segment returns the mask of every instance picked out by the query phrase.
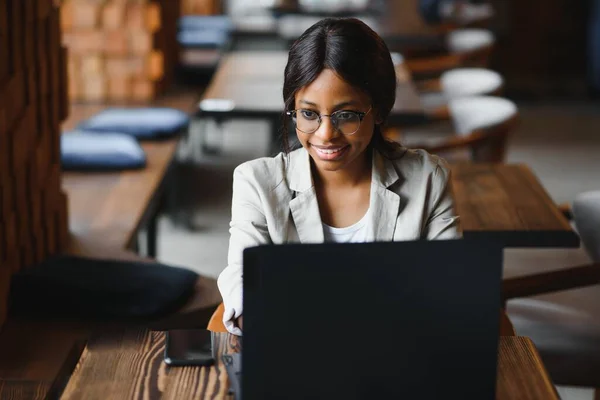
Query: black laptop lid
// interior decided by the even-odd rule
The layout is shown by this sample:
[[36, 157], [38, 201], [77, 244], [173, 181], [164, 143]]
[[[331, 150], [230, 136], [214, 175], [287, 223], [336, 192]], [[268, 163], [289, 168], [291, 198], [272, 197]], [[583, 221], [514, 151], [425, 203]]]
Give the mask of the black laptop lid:
[[244, 399], [340, 398], [345, 399], [397, 398], [435, 399], [439, 398], [490, 399], [495, 397], [496, 365], [500, 311], [502, 247], [494, 243], [470, 240], [383, 243], [262, 246], [244, 251], [244, 321], [242, 390]]

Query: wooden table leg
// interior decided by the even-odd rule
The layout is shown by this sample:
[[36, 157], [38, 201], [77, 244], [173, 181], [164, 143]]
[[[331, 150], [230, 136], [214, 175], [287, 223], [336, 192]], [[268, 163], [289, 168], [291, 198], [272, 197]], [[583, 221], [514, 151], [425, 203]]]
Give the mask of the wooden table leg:
[[152, 258], [157, 258], [157, 226], [158, 212], [151, 216], [149, 220], [146, 232], [146, 240], [147, 244], [146, 251], [146, 256]]

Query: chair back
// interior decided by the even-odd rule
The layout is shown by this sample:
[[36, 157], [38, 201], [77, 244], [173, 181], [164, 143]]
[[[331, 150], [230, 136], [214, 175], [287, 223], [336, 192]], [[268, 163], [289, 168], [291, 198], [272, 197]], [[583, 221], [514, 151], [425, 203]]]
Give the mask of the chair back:
[[420, 78], [430, 78], [450, 69], [465, 67], [487, 67], [489, 59], [495, 43], [495, 38], [492, 32], [484, 29], [459, 29], [448, 32], [445, 37], [446, 47], [446, 53], [439, 55], [420, 57], [410, 57], [407, 53], [406, 67], [416, 76]]
[[481, 4], [461, 3], [458, 8], [456, 2], [446, 2], [442, 4], [441, 13], [445, 19], [453, 21], [455, 25], [463, 27], [479, 27], [483, 28], [488, 26], [495, 15], [494, 7], [490, 4], [486, 3]]
[[573, 215], [575, 223], [585, 249], [594, 263], [600, 263], [600, 190], [578, 194], [573, 203]]
[[470, 28], [468, 29], [458, 29], [448, 33], [446, 37], [446, 45], [450, 53], [456, 55], [460, 56], [463, 66], [475, 66], [484, 67], [488, 65], [488, 61], [495, 43], [495, 36], [490, 30]]
[[446, 43], [449, 50], [455, 53], [464, 53], [479, 50], [483, 48], [491, 46], [494, 44], [495, 40], [494, 34], [490, 31], [485, 29], [469, 28], [458, 29], [448, 33], [446, 37]]
[[474, 96], [454, 99], [449, 102], [448, 107], [457, 135], [469, 140], [472, 161], [479, 162], [503, 162], [506, 151], [507, 137], [515, 126], [518, 118], [518, 109], [512, 101], [504, 98], [489, 96]]
[[440, 78], [440, 86], [445, 98], [450, 99], [461, 97], [487, 95], [485, 96], [500, 95], [504, 86], [504, 79], [499, 73], [485, 68], [456, 68], [443, 73]]

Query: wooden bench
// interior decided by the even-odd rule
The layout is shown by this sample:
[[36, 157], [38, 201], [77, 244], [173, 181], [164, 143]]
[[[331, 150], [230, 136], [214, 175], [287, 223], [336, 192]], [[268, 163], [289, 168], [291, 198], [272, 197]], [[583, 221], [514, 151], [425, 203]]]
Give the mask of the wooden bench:
[[146, 254], [151, 257], [156, 257], [156, 222], [167, 179], [178, 144], [178, 139], [170, 139], [165, 141], [142, 143], [147, 159], [147, 167], [141, 170], [118, 172], [94, 173], [68, 172], [63, 174], [63, 187], [68, 196], [69, 206], [69, 226], [74, 239], [73, 247], [68, 250], [79, 254], [86, 243], [103, 243], [115, 248], [135, 249], [137, 235], [144, 226], [147, 230], [148, 244]]
[[[74, 240], [69, 251], [76, 254], [85, 253], [86, 247], [101, 243], [116, 249], [136, 249], [137, 235], [144, 227], [147, 231], [147, 248], [145, 254], [151, 257], [156, 257], [156, 219], [166, 184], [170, 174], [178, 144], [179, 138], [141, 143], [147, 158], [147, 165], [143, 170], [98, 173], [76, 172], [63, 172], [63, 187], [68, 196], [69, 208], [69, 226]], [[179, 109], [190, 114], [195, 110], [197, 93], [187, 91], [163, 97], [156, 101], [152, 105]], [[72, 105], [70, 116], [62, 128], [66, 131], [76, 128], [78, 123], [102, 111], [108, 105], [86, 104]], [[141, 103], [130, 106], [149, 106]]]

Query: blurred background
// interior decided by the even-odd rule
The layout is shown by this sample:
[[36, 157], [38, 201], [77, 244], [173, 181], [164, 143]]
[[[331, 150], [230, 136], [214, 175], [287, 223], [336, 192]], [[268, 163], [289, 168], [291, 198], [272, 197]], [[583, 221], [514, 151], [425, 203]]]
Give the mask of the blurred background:
[[[360, 18], [382, 36], [395, 56], [400, 79], [411, 84], [399, 89], [398, 114], [387, 131], [388, 138], [412, 147], [423, 147], [433, 151], [459, 134], [462, 119], [482, 118], [504, 127], [500, 139], [486, 144], [487, 151], [445, 147], [441, 153], [446, 159], [461, 161], [523, 163], [530, 167], [554, 202], [567, 210], [579, 194], [600, 189], [600, 107], [600, 2], [596, 0], [492, 1], [360, 0], [189, 0], [149, 2], [160, 5], [159, 27], [152, 40], [140, 38], [133, 44], [135, 56], [118, 47], [128, 41], [117, 38], [95, 44], [92, 31], [114, 28], [126, 33], [132, 24], [144, 24], [129, 10], [110, 10], [120, 2], [109, 2], [101, 9], [91, 0], [64, 0], [61, 8], [63, 39], [69, 53], [69, 95], [72, 104], [70, 117], [63, 126], [67, 131], [109, 104], [129, 107], [148, 103], [183, 109], [190, 115], [189, 132], [180, 140], [177, 156], [177, 181], [158, 219], [156, 257], [165, 263], [187, 267], [216, 278], [227, 262], [232, 176], [233, 169], [244, 161], [278, 152], [281, 102], [280, 93], [286, 49], [306, 28], [325, 16], [354, 16]], [[587, 263], [591, 260], [584, 248], [572, 249], [507, 249], [505, 279], [534, 271]], [[597, 285], [577, 290], [535, 297], [526, 301], [541, 302], [553, 310], [568, 308], [589, 317], [599, 315]], [[466, 117], [452, 111], [451, 100], [466, 96], [490, 96], [508, 100], [511, 105], [475, 105]], [[565, 380], [559, 390], [564, 399], [592, 399], [595, 383]], [[512, 307], [513, 322], [530, 312], [531, 304], [517, 299]], [[135, 64], [144, 59], [150, 69], [142, 82], [136, 73]], [[559, 348], [571, 340], [548, 332]], [[598, 348], [597, 333], [593, 333], [591, 349]], [[534, 318], [536, 329], [547, 329]], [[557, 317], [551, 313], [542, 317], [555, 321]], [[508, 123], [518, 116], [516, 125]]]
[[[440, 154], [452, 163], [522, 164], [529, 167], [557, 210], [576, 231], [583, 228], [573, 215], [594, 225], [579, 248], [506, 249], [504, 279], [542, 271], [600, 262], [599, 201], [600, 179], [600, 0], [93, 0], [7, 1], [0, 7], [0, 140], [16, 125], [11, 141], [0, 141], [0, 161], [15, 160], [9, 176], [0, 167], [0, 188], [30, 200], [25, 210], [0, 196], [0, 245], [16, 268], [0, 271], [7, 275], [69, 245], [69, 233], [79, 239], [77, 250], [88, 249], [95, 240], [135, 250], [165, 263], [187, 268], [215, 278], [227, 264], [233, 168], [245, 161], [275, 154], [280, 150], [283, 103], [281, 91], [288, 48], [307, 28], [324, 17], [357, 17], [381, 35], [391, 51], [398, 77], [397, 100], [385, 132], [387, 139]], [[595, 276], [581, 288], [513, 299], [506, 304], [518, 334], [532, 337], [564, 399], [599, 399], [594, 389], [600, 387], [600, 294]], [[40, 221], [40, 207], [50, 210], [51, 222]], [[596, 206], [587, 206], [572, 210], [582, 197]], [[518, 185], [505, 177], [505, 186]], [[36, 243], [39, 251], [29, 252]]]

